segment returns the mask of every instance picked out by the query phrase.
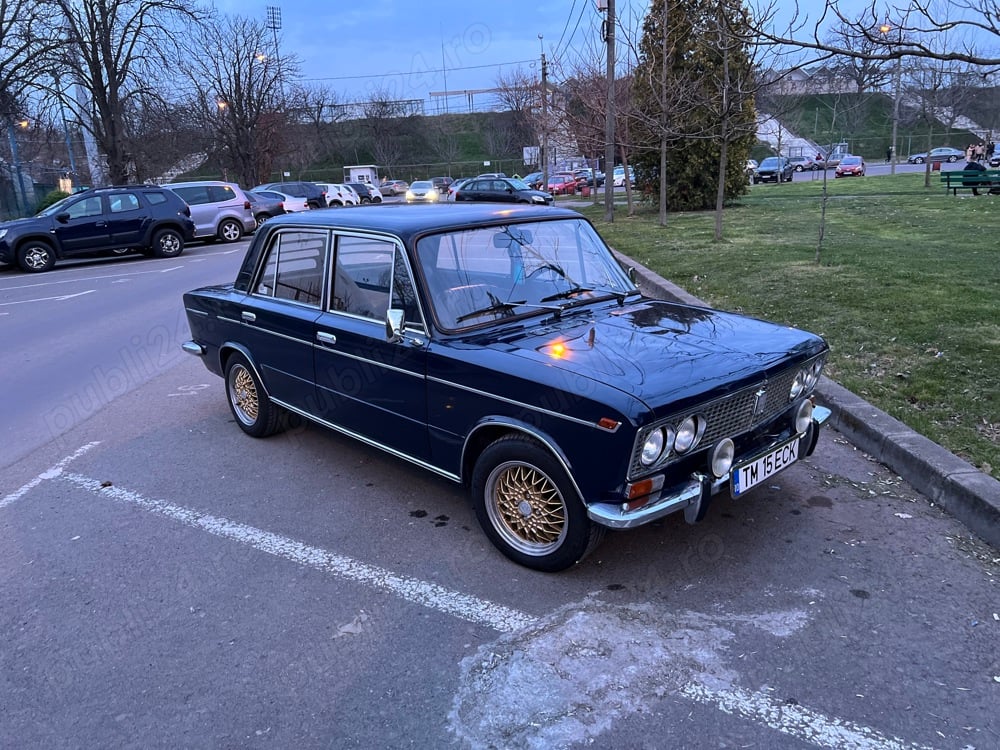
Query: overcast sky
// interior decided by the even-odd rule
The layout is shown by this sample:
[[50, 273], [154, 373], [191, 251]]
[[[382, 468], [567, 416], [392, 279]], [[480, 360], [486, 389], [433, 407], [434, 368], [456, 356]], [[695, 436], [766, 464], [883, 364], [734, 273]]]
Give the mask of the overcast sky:
[[[292, 0], [281, 3], [258, 0], [216, 0], [214, 4], [221, 12], [266, 20], [268, 6], [281, 8], [280, 53], [293, 53], [300, 59], [302, 79], [320, 81], [337, 91], [341, 101], [363, 101], [372, 91], [388, 91], [394, 99], [427, 99], [430, 92], [493, 88], [500, 72], [519, 68], [536, 77], [543, 45], [549, 62], [571, 63], [579, 55], [593, 56], [600, 39], [602, 15], [596, 11], [596, 0], [479, 0], [462, 4], [461, 0], [360, 0], [356, 2], [325, 2], [321, 0]], [[615, 0], [620, 19], [637, 27], [648, 10], [649, 0]]]

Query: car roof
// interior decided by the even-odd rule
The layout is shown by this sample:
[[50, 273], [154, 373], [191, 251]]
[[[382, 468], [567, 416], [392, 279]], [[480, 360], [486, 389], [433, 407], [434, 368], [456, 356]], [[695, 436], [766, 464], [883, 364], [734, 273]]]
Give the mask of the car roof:
[[582, 219], [581, 214], [572, 210], [547, 206], [511, 205], [491, 203], [444, 203], [429, 205], [381, 204], [356, 211], [314, 211], [289, 214], [270, 220], [265, 226], [276, 227], [291, 225], [383, 232], [395, 235], [405, 240], [423, 233], [461, 229], [487, 225], [500, 225], [513, 222], [555, 219]]

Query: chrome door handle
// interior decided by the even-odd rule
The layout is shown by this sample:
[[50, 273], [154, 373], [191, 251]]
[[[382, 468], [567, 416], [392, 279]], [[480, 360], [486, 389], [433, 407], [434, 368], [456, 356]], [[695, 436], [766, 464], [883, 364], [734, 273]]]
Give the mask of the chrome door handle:
[[256, 316], [254, 313], [247, 311], [242, 311], [241, 316], [242, 320], [246, 322], [252, 323], [256, 321]]
[[335, 345], [337, 341], [336, 337], [334, 334], [326, 332], [317, 332], [316, 336], [317, 340], [321, 342], [326, 344]]

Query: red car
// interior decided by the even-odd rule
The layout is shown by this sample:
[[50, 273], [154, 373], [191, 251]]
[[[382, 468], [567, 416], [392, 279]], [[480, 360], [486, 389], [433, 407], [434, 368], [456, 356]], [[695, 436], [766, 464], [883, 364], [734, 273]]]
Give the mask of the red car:
[[557, 173], [549, 177], [548, 184], [548, 192], [553, 195], [568, 194], [575, 194], [578, 188], [578, 183], [575, 177], [572, 173]]
[[837, 178], [849, 176], [864, 176], [865, 172], [865, 164], [863, 158], [855, 155], [845, 155], [841, 160], [836, 169], [835, 176]]

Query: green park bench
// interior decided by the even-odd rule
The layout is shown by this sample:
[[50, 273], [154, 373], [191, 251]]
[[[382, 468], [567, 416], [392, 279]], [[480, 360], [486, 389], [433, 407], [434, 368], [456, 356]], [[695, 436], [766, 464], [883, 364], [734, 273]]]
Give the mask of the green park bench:
[[941, 173], [941, 182], [945, 185], [946, 192], [950, 191], [955, 196], [959, 190], [968, 190], [976, 194], [981, 190], [993, 194], [1000, 194], [1000, 170], [996, 169], [984, 170], [954, 170]]

